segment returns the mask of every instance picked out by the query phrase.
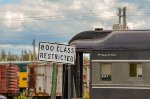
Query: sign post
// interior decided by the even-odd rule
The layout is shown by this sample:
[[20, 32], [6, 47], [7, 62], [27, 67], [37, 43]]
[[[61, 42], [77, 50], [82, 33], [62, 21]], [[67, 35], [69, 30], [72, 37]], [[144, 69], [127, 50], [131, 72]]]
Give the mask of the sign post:
[[52, 82], [51, 95], [51, 99], [55, 99], [56, 98], [56, 94], [57, 80], [57, 68], [56, 63], [53, 63], [53, 67], [52, 78]]

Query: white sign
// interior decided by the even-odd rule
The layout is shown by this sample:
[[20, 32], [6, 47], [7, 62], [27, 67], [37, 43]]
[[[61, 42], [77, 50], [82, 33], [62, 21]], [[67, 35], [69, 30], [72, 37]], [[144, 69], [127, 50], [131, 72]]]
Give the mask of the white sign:
[[50, 61], [59, 62], [73, 64], [75, 63], [75, 57], [76, 55], [75, 46], [64, 45], [62, 44], [50, 43], [44, 42], [40, 42], [39, 45], [38, 60], [43, 61]]

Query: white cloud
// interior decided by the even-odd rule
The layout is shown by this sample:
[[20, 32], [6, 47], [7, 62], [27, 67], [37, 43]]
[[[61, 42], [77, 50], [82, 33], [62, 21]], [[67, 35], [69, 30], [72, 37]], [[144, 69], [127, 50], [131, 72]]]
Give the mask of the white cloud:
[[75, 1], [77, 0], [73, 1], [72, 5], [70, 7], [71, 9], [76, 10], [80, 10], [82, 7], [81, 1]]
[[142, 27], [142, 26], [146, 25], [145, 21], [141, 20], [142, 21], [134, 22], [128, 22], [127, 25], [129, 29], [141, 29]]
[[1, 16], [5, 16], [1, 19], [2, 25], [3, 23], [6, 27], [7, 28], [12, 29], [14, 31], [23, 31], [24, 27], [26, 27], [27, 24], [28, 26], [28, 22], [32, 22], [30, 23], [31, 25], [33, 21], [33, 25], [32, 25], [34, 28], [34, 21], [36, 20], [36, 24], [40, 24], [41, 22], [42, 21], [38, 22], [37, 21], [40, 20], [50, 20], [55, 19], [62, 18], [64, 17], [61, 11], [62, 5], [58, 3], [45, 2], [42, 1], [44, 0], [22, 0], [22, 3], [16, 4], [0, 5], [4, 7], [1, 7], [3, 12], [3, 13], [0, 14]]
[[[84, 0], [76, 0], [70, 1], [70, 4], [72, 5], [66, 5], [62, 3], [54, 1], [52, 2], [47, 1], [49, 0], [22, 0], [22, 2], [18, 4], [14, 4], [5, 6], [3, 9], [3, 11], [7, 11], [5, 13], [7, 21], [5, 20], [7, 28], [11, 29], [11, 27], [13, 31], [25, 31], [28, 29], [33, 29], [42, 30], [49, 29], [49, 28], [46, 22], [40, 21], [43, 20], [51, 20], [55, 19], [57, 20], [61, 19], [63, 20], [68, 19], [69, 16], [72, 16], [71, 17], [76, 13], [74, 17], [80, 18], [78, 17], [83, 16], [85, 16], [81, 14], [83, 13], [88, 16], [84, 17], [87, 18], [90, 16], [96, 17], [99, 21], [100, 22], [101, 20], [110, 21], [115, 17], [111, 17], [113, 16], [117, 16], [111, 10], [111, 8], [115, 6], [116, 2], [115, 0], [105, 0], [100, 2], [99, 0], [88, 0], [90, 1]], [[15, 22], [14, 18], [18, 19], [15, 25], [13, 25], [13, 22]], [[70, 19], [73, 20], [75, 23], [75, 20], [78, 24], [79, 20]], [[76, 27], [76, 24], [72, 24], [72, 28]], [[88, 23], [90, 27], [90, 24], [87, 19], [86, 23], [88, 26]], [[94, 14], [89, 12], [91, 11], [89, 10], [94, 11]], [[36, 21], [36, 23], [34, 19], [38, 19]], [[61, 25], [56, 27], [60, 27], [61, 29]], [[29, 25], [28, 22], [31, 22]], [[67, 29], [70, 30], [70, 27]], [[85, 12], [86, 10], [86, 14]], [[38, 25], [38, 29], [37, 27]]]
[[115, 0], [106, 0], [102, 1], [96, 0], [92, 0], [92, 2], [91, 2], [93, 5], [92, 9], [91, 9], [93, 14], [99, 18], [99, 20], [102, 20], [109, 21], [114, 18], [115, 15], [116, 17], [116, 10], [118, 9], [114, 9], [116, 2]]
[[[44, 29], [44, 30], [49, 28], [46, 22], [40, 21], [38, 20], [51, 20], [56, 19], [56, 20], [68, 18], [70, 16], [75, 15], [72, 13], [76, 13], [76, 17], [82, 16], [81, 13], [83, 12], [87, 15], [87, 19], [90, 15], [98, 19], [97, 23], [101, 22], [102, 21], [106, 21], [104, 22], [108, 25], [104, 25], [110, 27], [110, 22], [115, 22], [114, 20], [118, 19], [117, 13], [118, 11], [117, 7], [120, 6], [125, 6], [130, 9], [137, 9], [137, 5], [135, 5], [127, 3], [119, 3], [115, 0], [105, 0], [101, 1], [97, 0], [77, 0], [69, 1], [68, 5], [64, 5], [68, 3], [63, 3], [59, 1], [38, 0], [37, 0], [21, 0], [20, 3], [16, 4], [2, 5], [1, 7], [3, 11], [3, 15], [5, 15], [5, 21], [7, 28], [18, 31], [26, 31], [26, 29], [35, 29], [40, 30]], [[87, 20], [86, 23], [86, 24], [91, 25]], [[75, 25], [77, 24], [72, 24], [72, 29]], [[30, 25], [26, 22], [31, 22]], [[36, 21], [36, 23], [34, 19], [38, 19]], [[70, 27], [67, 29], [70, 30]], [[12, 23], [16, 23], [15, 25]], [[61, 29], [61, 26], [57, 26], [60, 27]], [[92, 11], [92, 13], [89, 12]], [[138, 13], [140, 13], [139, 10]], [[72, 19], [73, 21], [75, 20], [73, 19]], [[78, 22], [78, 20], [75, 21]]]
[[13, 12], [7, 11], [5, 14], [5, 18], [4, 23], [6, 26], [7, 27], [11, 29], [12, 28], [14, 29], [12, 30], [21, 31], [23, 30], [22, 22], [23, 23], [25, 19], [25, 15], [21, 14], [23, 13], [17, 12]]

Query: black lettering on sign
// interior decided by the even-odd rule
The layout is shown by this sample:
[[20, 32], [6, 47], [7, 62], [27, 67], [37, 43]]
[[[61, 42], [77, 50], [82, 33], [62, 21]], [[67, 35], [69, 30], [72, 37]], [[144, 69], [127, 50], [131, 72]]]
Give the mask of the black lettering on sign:
[[59, 59], [59, 58], [57, 54], [55, 54], [55, 58], [56, 60]]
[[43, 58], [43, 53], [40, 53], [40, 58]]
[[74, 48], [72, 48], [71, 51], [71, 53], [74, 53]]
[[65, 46], [64, 51], [66, 54], [67, 52], [67, 50]]
[[63, 60], [63, 55], [60, 55], [60, 59]]
[[54, 50], [54, 46], [50, 45], [52, 46], [46, 45], [46, 50], [54, 51], [52, 50]]
[[70, 53], [70, 48], [68, 48], [68, 53]]
[[49, 45], [46, 45], [46, 50], [49, 50]]
[[70, 56], [67, 56], [67, 61], [71, 60], [70, 59]]
[[51, 54], [48, 54], [48, 59], [51, 59]]
[[57, 46], [57, 52], [59, 52], [59, 46]]
[[64, 57], [65, 62], [67, 57], [65, 54]]
[[63, 47], [62, 47], [58, 45], [57, 48], [57, 52], [64, 52]]
[[54, 50], [54, 46], [50, 46], [50, 50], [53, 51]]
[[60, 52], [64, 52], [62, 47], [60, 47]]
[[46, 60], [46, 57], [47, 53], [44, 53], [44, 57]]
[[70, 56], [70, 62], [73, 62], [73, 58], [74, 57]]
[[44, 50], [44, 45], [41, 45], [41, 50]]
[[54, 55], [56, 54], [50, 54], [52, 55], [52, 59], [54, 59]]

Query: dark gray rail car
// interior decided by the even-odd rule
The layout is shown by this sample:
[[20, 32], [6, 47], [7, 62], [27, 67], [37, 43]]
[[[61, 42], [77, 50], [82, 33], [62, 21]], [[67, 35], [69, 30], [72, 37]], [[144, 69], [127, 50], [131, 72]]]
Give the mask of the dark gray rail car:
[[[90, 99], [140, 99], [144, 98], [145, 99], [149, 99], [150, 95], [150, 76], [149, 78], [150, 72], [150, 31], [148, 30], [129, 30], [125, 31], [110, 31], [109, 35], [105, 37], [101, 38], [98, 39], [98, 35], [97, 38], [87, 39], [79, 39], [71, 40], [70, 44], [76, 45], [77, 50], [77, 54], [79, 53], [86, 52], [90, 52], [91, 56], [91, 65], [90, 74], [91, 72], [90, 79], [91, 80], [90, 87]], [[82, 66], [80, 62], [81, 61], [77, 59], [77, 65], [80, 65], [80, 70], [82, 70]], [[79, 84], [83, 84], [80, 78], [81, 83]]]

